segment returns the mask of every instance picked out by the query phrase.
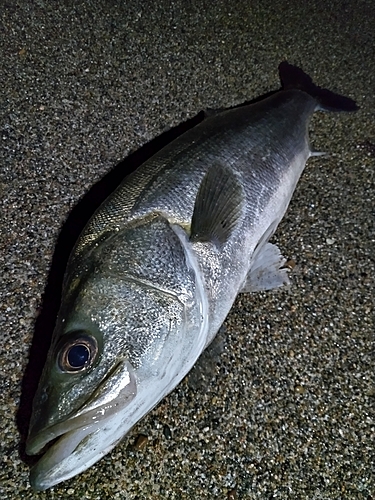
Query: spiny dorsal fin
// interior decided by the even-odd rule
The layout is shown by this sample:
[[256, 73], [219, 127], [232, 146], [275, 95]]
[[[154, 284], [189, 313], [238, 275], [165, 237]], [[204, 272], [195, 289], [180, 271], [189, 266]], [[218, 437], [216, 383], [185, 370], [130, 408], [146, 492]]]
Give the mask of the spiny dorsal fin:
[[229, 168], [218, 164], [211, 166], [202, 181], [198, 191], [193, 213], [191, 227], [191, 241], [200, 241], [211, 242], [218, 246], [223, 245], [229, 238], [233, 230], [241, 215], [244, 198], [243, 188], [235, 175]]

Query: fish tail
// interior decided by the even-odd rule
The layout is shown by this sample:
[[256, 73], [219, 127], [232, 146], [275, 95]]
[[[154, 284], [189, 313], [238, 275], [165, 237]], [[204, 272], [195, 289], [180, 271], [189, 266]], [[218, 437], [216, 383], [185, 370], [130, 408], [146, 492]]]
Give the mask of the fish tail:
[[292, 65], [286, 61], [282, 61], [279, 66], [279, 74], [282, 86], [284, 90], [293, 89], [298, 89], [303, 91], [315, 98], [318, 104], [318, 109], [329, 111], [342, 111], [351, 112], [359, 109], [355, 101], [350, 98], [320, 87], [315, 84], [310, 76], [297, 66]]

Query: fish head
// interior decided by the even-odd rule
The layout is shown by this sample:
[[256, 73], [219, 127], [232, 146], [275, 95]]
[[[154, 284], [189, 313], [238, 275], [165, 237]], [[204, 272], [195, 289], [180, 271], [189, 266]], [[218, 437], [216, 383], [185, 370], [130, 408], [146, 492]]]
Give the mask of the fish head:
[[86, 453], [91, 451], [85, 448], [85, 439], [114, 415], [121, 413], [137, 394], [135, 370], [130, 361], [124, 345], [106, 341], [110, 336], [109, 325], [95, 321], [90, 306], [93, 291], [90, 283], [86, 283], [82, 290], [78, 293], [71, 313], [58, 319], [52, 343], [34, 400], [26, 451], [30, 455], [38, 454], [46, 452], [35, 468], [30, 480], [36, 490], [44, 489], [66, 478], [63, 463], [76, 450], [75, 461], [69, 464], [69, 470], [84, 462]]
[[[187, 326], [196, 331], [200, 318], [196, 309], [194, 289], [195, 285], [193, 273], [187, 267], [178, 237], [172, 243], [169, 257], [176, 262], [169, 263], [168, 250], [159, 258], [165, 265], [164, 274], [159, 268], [151, 280], [144, 265], [138, 269], [136, 257], [142, 262], [152, 260], [154, 267], [158, 257], [145, 240], [145, 246], [150, 258], [136, 245], [132, 248], [133, 237], [119, 235], [103, 245], [80, 266], [74, 267], [64, 287], [62, 302], [47, 359], [34, 400], [26, 451], [28, 455], [44, 454], [31, 471], [31, 484], [35, 490], [44, 490], [86, 469], [113, 448], [126, 432], [178, 383], [170, 382], [181, 371], [180, 360], [186, 346], [179, 339], [184, 339]], [[182, 293], [156, 281], [170, 275], [182, 289]], [[179, 277], [179, 264], [185, 277]], [[142, 240], [142, 230], [136, 233]]]

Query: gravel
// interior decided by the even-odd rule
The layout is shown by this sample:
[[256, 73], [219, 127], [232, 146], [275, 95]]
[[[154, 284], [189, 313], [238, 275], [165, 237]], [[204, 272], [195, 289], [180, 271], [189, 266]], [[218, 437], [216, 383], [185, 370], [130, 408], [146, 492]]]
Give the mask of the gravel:
[[[0, 491], [2, 499], [245, 499], [373, 499], [375, 495], [374, 462], [374, 291], [375, 43], [375, 5], [373, 1], [249, 2], [213, 2], [59, 1], [2, 1], [1, 9], [0, 65], [1, 69], [0, 259], [1, 263], [0, 346]], [[159, 143], [150, 141], [205, 109], [232, 106], [279, 88], [277, 66], [284, 59], [302, 67], [318, 84], [356, 99], [361, 109], [355, 114], [316, 114], [311, 125], [311, 140], [316, 149], [330, 153], [310, 160], [287, 213], [274, 238], [288, 258], [296, 261], [291, 287], [276, 292], [239, 295], [218, 340], [179, 387], [159, 404], [111, 453], [82, 474], [45, 492], [34, 493], [28, 483], [29, 461], [24, 452], [30, 405], [57, 311], [62, 275], [69, 251], [88, 217], [126, 172], [150, 154]]]

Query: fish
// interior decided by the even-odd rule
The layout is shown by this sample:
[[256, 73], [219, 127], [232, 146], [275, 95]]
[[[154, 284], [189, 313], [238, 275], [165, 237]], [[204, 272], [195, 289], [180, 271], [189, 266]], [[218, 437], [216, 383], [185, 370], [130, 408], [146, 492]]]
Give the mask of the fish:
[[354, 100], [315, 85], [310, 76], [284, 60], [278, 67], [282, 88], [264, 98], [245, 105], [210, 114], [200, 123], [167, 145], [126, 178], [95, 212], [77, 241], [67, 264], [60, 307], [47, 358], [35, 396], [26, 447], [27, 455], [42, 455], [30, 473], [30, 483], [35, 490], [45, 490], [84, 471], [99, 460], [118, 444], [135, 424], [180, 383], [218, 332], [239, 293], [274, 289], [289, 283], [285, 259], [276, 245], [269, 242], [284, 215], [308, 159], [316, 154], [309, 145], [308, 126], [314, 111], [354, 111], [358, 108]]

